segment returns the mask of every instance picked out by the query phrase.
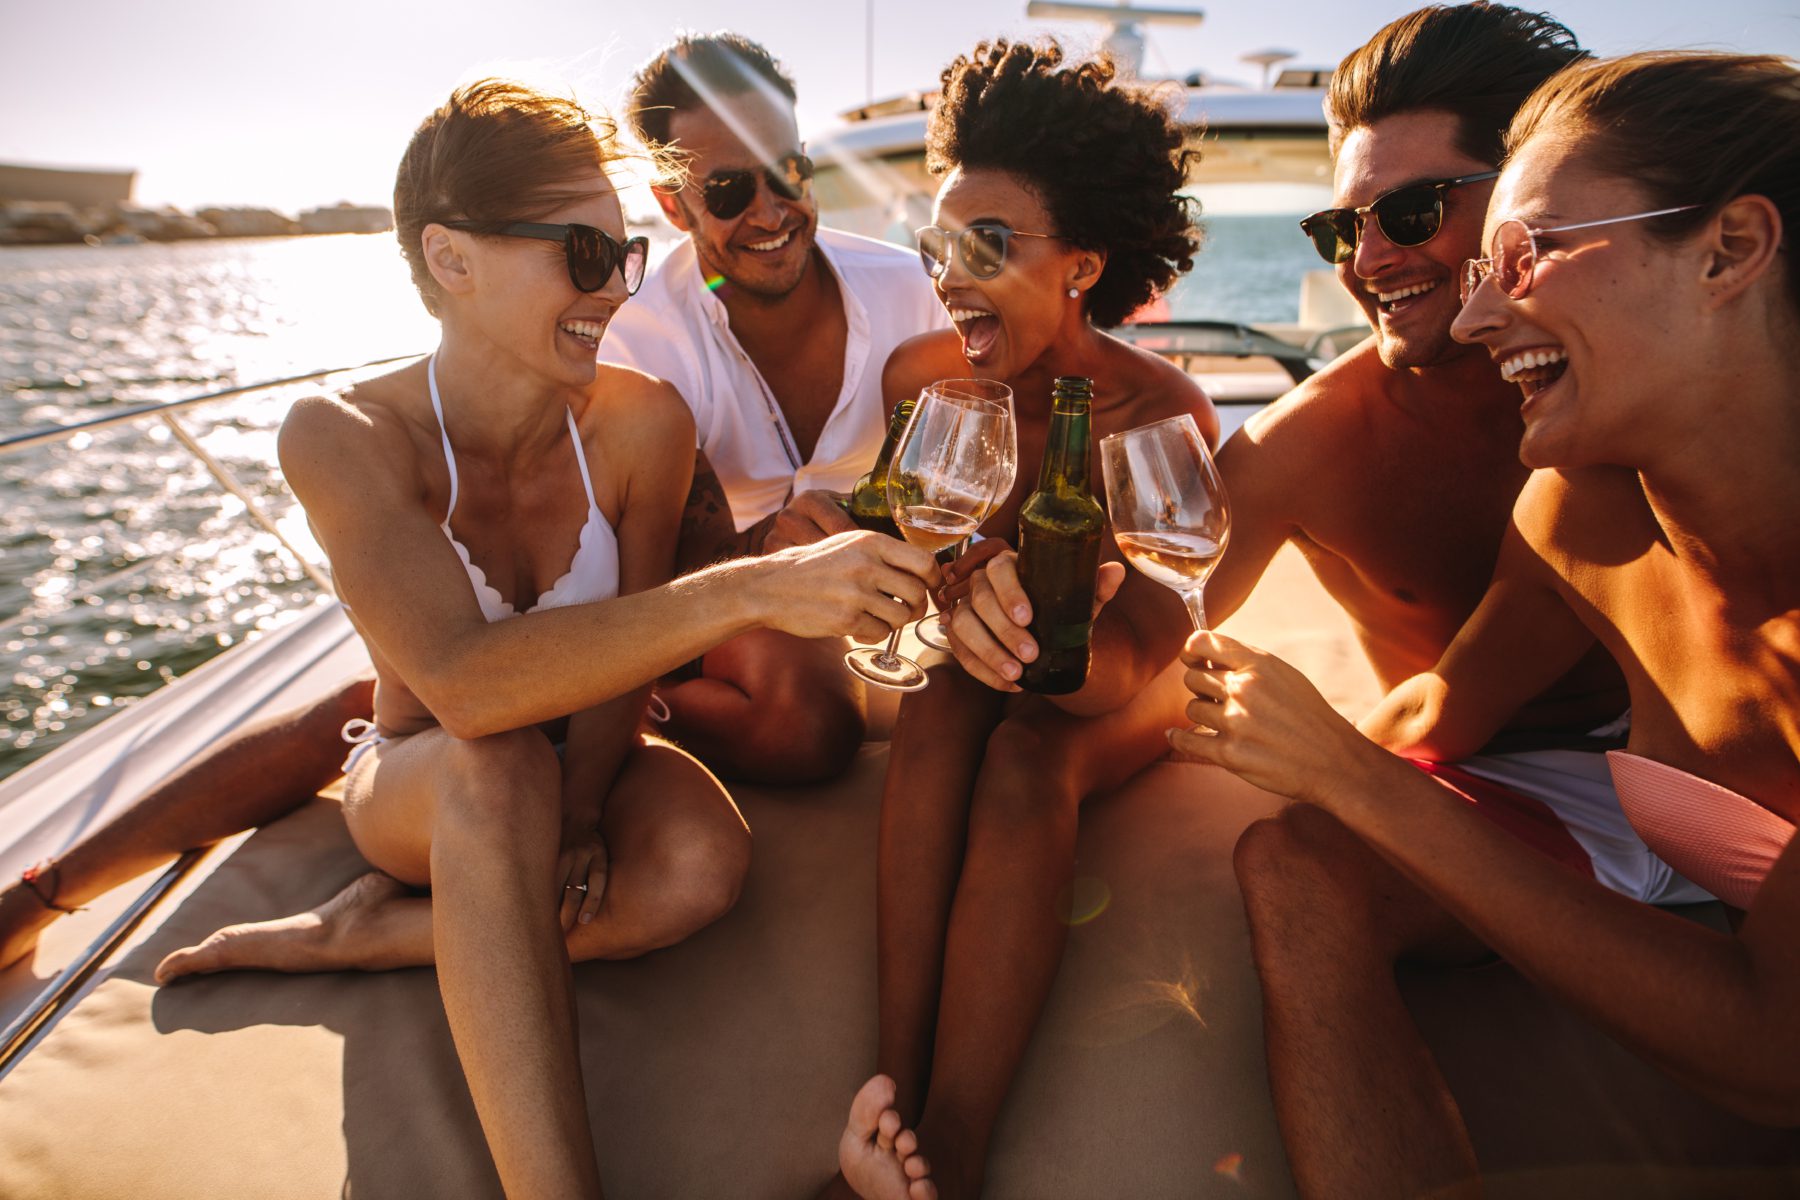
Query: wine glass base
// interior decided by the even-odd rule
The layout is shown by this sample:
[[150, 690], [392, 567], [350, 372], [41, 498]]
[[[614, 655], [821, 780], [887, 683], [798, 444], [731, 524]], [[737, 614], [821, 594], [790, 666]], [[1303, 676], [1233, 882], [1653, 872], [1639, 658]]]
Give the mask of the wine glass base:
[[887, 689], [905, 692], [918, 691], [927, 686], [930, 681], [924, 670], [915, 662], [898, 654], [888, 654], [884, 648], [865, 647], [850, 651], [845, 656], [845, 662], [851, 671], [867, 682]]
[[930, 648], [947, 652], [952, 651], [948, 637], [943, 631], [943, 617], [934, 615], [922, 619], [914, 625], [913, 632], [919, 642]]

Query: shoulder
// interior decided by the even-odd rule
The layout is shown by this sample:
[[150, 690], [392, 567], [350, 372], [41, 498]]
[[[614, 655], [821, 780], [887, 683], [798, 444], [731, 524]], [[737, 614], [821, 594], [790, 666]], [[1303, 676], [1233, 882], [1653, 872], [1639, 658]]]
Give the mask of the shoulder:
[[628, 454], [636, 450], [651, 451], [677, 447], [682, 455], [690, 454], [695, 441], [695, 421], [685, 399], [673, 384], [634, 368], [613, 364], [598, 364], [595, 381], [588, 391], [588, 402], [579, 421], [585, 442], [603, 436]]
[[1637, 475], [1627, 468], [1606, 466], [1566, 470], [1540, 469], [1531, 472], [1514, 505], [1513, 522], [1526, 542], [1547, 560], [1611, 561], [1619, 545], [1640, 545], [1645, 534], [1652, 534], [1654, 522]]
[[1265, 447], [1287, 457], [1310, 459], [1326, 453], [1341, 453], [1345, 438], [1355, 437], [1365, 426], [1387, 371], [1370, 341], [1340, 357], [1252, 416], [1233, 442], [1244, 441], [1247, 447]]
[[817, 235], [818, 244], [825, 250], [834, 269], [849, 287], [872, 309], [885, 309], [910, 304], [942, 310], [916, 250], [891, 243], [821, 226]]
[[[1192, 414], [1210, 445], [1216, 446], [1220, 426], [1210, 399], [1197, 381], [1178, 365], [1159, 355], [1108, 335], [1110, 345], [1130, 397], [1123, 415], [1123, 426], [1130, 427], [1184, 413]], [[1097, 390], [1105, 385], [1105, 380], [1097, 380]]]
[[379, 481], [395, 481], [403, 486], [418, 480], [415, 422], [402, 402], [405, 388], [400, 381], [408, 369], [361, 383], [342, 394], [320, 394], [301, 398], [290, 407], [278, 434], [277, 452], [284, 475], [300, 499], [317, 503], [352, 490], [359, 493], [375, 490]]
[[954, 330], [935, 330], [913, 336], [897, 345], [885, 362], [882, 378], [883, 394], [891, 401], [902, 396], [914, 394], [927, 385], [941, 379], [968, 376], [970, 370], [960, 351], [960, 340]]

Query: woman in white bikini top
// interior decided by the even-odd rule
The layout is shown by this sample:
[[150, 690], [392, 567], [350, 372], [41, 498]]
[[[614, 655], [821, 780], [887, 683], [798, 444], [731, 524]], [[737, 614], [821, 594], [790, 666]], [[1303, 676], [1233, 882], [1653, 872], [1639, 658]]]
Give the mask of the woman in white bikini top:
[[861, 533], [669, 580], [696, 450], [688, 407], [666, 383], [594, 360], [608, 320], [643, 278], [645, 239], [629, 238], [605, 165], [617, 156], [610, 129], [568, 101], [492, 79], [461, 89], [416, 132], [400, 167], [395, 204], [399, 239], [424, 302], [444, 326], [439, 350], [426, 361], [293, 408], [279, 438], [282, 465], [332, 563], [334, 580], [378, 671], [375, 722], [354, 727], [343, 811], [356, 845], [376, 870], [317, 911], [319, 921], [248, 926], [168, 957], [158, 977], [249, 967], [289, 970], [372, 969], [435, 963], [451, 1030], [504, 1189], [512, 1196], [598, 1196], [599, 1176], [580, 1075], [568, 962], [631, 956], [681, 940], [731, 907], [748, 866], [749, 831], [720, 783], [686, 753], [639, 730], [652, 681], [734, 635], [763, 626], [802, 637], [879, 637], [922, 612], [932, 558], [891, 538]]

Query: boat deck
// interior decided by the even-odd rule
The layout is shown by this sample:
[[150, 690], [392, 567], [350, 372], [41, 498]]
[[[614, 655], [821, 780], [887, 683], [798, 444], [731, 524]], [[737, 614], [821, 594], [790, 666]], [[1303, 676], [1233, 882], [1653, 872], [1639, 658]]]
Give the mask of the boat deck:
[[[38, 1200], [397, 1197], [499, 1195], [429, 970], [301, 976], [244, 973], [154, 988], [149, 974], [160, 956], [225, 924], [286, 914], [320, 902], [364, 870], [330, 801], [320, 800], [230, 851], [0, 1082], [0, 1195]], [[806, 1197], [830, 1174], [847, 1101], [874, 1059], [874, 832], [887, 744], [867, 743], [846, 776], [823, 788], [734, 788], [757, 839], [753, 865], [737, 909], [689, 941], [638, 961], [577, 966], [583, 1068], [608, 1194], [620, 1197]], [[1266, 1091], [1257, 990], [1229, 852], [1240, 830], [1280, 802], [1209, 768], [1161, 762], [1083, 814], [1075, 911], [1065, 963], [995, 1139], [991, 1197], [1289, 1196], [1293, 1193]], [[1786, 1196], [1800, 1190], [1800, 1135], [1754, 1129], [1691, 1097], [1501, 967], [1409, 975], [1405, 987], [1466, 1112], [1495, 1196]], [[1232, 629], [1297, 661], [1346, 710], [1362, 706], [1374, 691], [1345, 625], [1290, 550]]]

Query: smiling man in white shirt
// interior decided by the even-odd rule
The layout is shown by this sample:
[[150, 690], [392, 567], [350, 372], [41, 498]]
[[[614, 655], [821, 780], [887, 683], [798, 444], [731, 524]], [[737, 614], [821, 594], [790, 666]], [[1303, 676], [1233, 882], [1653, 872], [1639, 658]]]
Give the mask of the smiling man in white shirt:
[[[736, 34], [680, 37], [638, 72], [629, 104], [631, 121], [645, 143], [672, 148], [686, 169], [681, 187], [656, 192], [666, 217], [687, 236], [653, 271], [637, 296], [614, 317], [598, 352], [602, 360], [635, 367], [675, 384], [695, 414], [699, 448], [713, 471], [697, 470], [689, 513], [728, 501], [736, 535], [709, 551], [713, 557], [759, 552], [791, 502], [807, 527], [852, 527], [815, 493], [847, 490], [873, 463], [885, 428], [881, 370], [894, 346], [916, 334], [948, 323], [914, 252], [819, 226], [810, 163], [798, 138], [792, 82], [763, 47]], [[864, 712], [860, 683], [841, 664], [842, 645], [757, 631], [708, 653], [698, 675], [659, 692], [671, 712], [665, 730], [723, 775], [792, 783], [823, 778], [841, 771], [863, 738]]]

